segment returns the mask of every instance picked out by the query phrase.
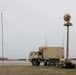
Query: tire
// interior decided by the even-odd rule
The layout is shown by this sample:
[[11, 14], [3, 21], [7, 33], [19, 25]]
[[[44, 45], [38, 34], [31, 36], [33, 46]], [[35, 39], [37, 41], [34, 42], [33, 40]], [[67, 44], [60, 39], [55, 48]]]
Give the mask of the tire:
[[75, 68], [75, 64], [70, 63], [72, 62], [67, 62], [66, 64], [66, 68], [72, 69]]
[[41, 63], [37, 60], [33, 60], [32, 63], [33, 66], [39, 66], [40, 64]]
[[75, 65], [76, 64], [72, 65], [72, 68], [75, 69]]
[[44, 62], [44, 66], [47, 66], [47, 62]]
[[49, 63], [50, 66], [56, 66], [56, 62], [54, 60], [50, 60]]

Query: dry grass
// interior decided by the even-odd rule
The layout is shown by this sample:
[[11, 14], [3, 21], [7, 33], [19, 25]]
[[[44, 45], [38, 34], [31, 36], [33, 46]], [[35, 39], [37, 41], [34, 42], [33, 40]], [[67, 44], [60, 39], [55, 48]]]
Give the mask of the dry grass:
[[9, 66], [5, 67], [2, 67], [4, 68], [0, 67], [0, 75], [76, 75], [76, 69], [60, 69], [56, 67], [51, 67], [37, 66], [16, 66], [18, 67], [14, 66]]

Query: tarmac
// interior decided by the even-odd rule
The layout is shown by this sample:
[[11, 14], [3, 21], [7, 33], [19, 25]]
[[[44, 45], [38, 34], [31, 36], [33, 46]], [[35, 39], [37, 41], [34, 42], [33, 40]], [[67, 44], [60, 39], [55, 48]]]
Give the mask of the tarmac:
[[1, 65], [6, 66], [32, 66], [31, 62], [30, 62], [26, 60], [26, 61], [15, 60], [11, 61], [13, 60], [3, 60], [5, 61], [0, 60], [0, 66], [3, 66]]
[[[0, 66], [3, 66], [1, 65], [6, 66], [32, 66], [31, 61], [30, 63], [27, 59], [26, 61], [21, 60], [23, 61], [19, 60], [3, 60], [5, 61], [0, 60]], [[43, 65], [43, 63], [40, 63], [40, 65]], [[76, 64], [76, 61], [73, 62]]]

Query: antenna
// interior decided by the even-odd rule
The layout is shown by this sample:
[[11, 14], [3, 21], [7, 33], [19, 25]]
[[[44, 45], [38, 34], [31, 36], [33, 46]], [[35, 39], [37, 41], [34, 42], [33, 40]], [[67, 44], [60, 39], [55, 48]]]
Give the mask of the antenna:
[[1, 13], [1, 25], [2, 37], [2, 68], [3, 66], [3, 62], [4, 56], [3, 58], [4, 54], [3, 55], [4, 52], [4, 45], [3, 41], [4, 43], [3, 36], [3, 13]]
[[65, 14], [63, 18], [64, 18], [64, 21], [67, 22], [63, 25], [67, 27], [67, 41], [66, 45], [67, 43], [66, 48], [67, 46], [66, 55], [66, 59], [68, 62], [69, 56], [69, 27], [72, 26], [72, 23], [70, 23], [71, 16], [69, 14]]
[[2, 67], [3, 69], [3, 65], [4, 55], [4, 35], [3, 37], [4, 33], [3, 20], [3, 12], [7, 4], [7, 2], [4, 7], [4, 9], [2, 6], [1, 15], [1, 28], [2, 36], [1, 34], [2, 42]]
[[47, 33], [45, 31], [45, 51], [47, 47], [48, 46], [47, 37]]

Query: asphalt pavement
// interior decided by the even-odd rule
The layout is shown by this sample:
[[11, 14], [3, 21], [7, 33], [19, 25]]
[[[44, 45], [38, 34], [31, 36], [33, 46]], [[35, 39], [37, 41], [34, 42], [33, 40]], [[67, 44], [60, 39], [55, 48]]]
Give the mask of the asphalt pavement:
[[27, 61], [16, 61], [18, 60], [12, 61], [8, 60], [2, 61], [0, 59], [0, 67], [1, 65], [8, 66], [32, 66], [30, 62], [26, 60]]
[[[3, 66], [1, 65], [6, 66], [32, 66], [31, 62], [27, 61], [29, 60], [24, 61], [16, 60], [13, 61], [9, 60], [1, 61], [0, 59], [0, 66]], [[76, 64], [76, 61], [73, 62]], [[39, 64], [42, 65], [43, 65], [43, 63]]]

